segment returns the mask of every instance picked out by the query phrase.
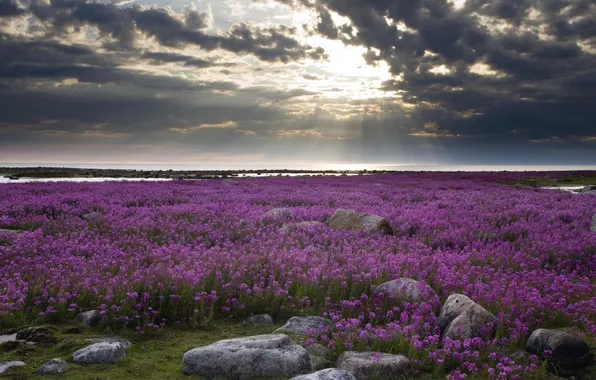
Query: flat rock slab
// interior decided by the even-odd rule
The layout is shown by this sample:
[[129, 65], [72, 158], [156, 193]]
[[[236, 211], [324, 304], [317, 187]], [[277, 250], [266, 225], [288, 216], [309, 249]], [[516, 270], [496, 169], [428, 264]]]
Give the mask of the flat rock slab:
[[78, 364], [83, 364], [115, 363], [125, 355], [125, 348], [120, 342], [99, 342], [101, 343], [96, 343], [76, 351], [73, 355], [73, 363]]
[[347, 371], [334, 368], [326, 369], [320, 371], [305, 375], [295, 377], [290, 380], [356, 380], [353, 374]]
[[329, 222], [330, 227], [337, 230], [356, 230], [365, 231], [373, 233], [392, 235], [393, 234], [393, 230], [388, 220], [378, 215], [364, 214], [358, 213], [352, 210], [338, 209], [332, 216]]
[[329, 319], [317, 316], [307, 316], [305, 317], [293, 317], [289, 319], [285, 325], [274, 331], [276, 333], [304, 334], [306, 334], [310, 331], [320, 332], [331, 326], [333, 322]]
[[361, 352], [347, 351], [340, 356], [337, 363], [338, 368], [352, 373], [357, 380], [382, 379], [393, 379], [398, 377], [406, 372], [410, 365], [410, 360], [402, 355], [394, 355], [375, 352]]
[[20, 361], [3, 361], [5, 362], [0, 362], [0, 374], [5, 372], [11, 368], [24, 366], [25, 364], [24, 362]]
[[267, 314], [262, 314], [260, 315], [255, 315], [248, 318], [244, 321], [245, 326], [246, 325], [253, 326], [266, 326], [273, 325], [273, 320], [271, 316]]
[[61, 359], [52, 359], [41, 366], [36, 372], [39, 375], [60, 375], [64, 373], [68, 370], [69, 366], [68, 366], [67, 362]]
[[409, 278], [400, 278], [398, 279], [386, 282], [376, 287], [373, 293], [375, 295], [383, 294], [387, 298], [391, 300], [413, 302], [426, 302], [430, 304], [435, 312], [436, 313], [440, 312], [441, 307], [439, 299], [435, 291], [426, 283]]
[[183, 372], [188, 375], [199, 375], [203, 378], [208, 379], [222, 378], [240, 380], [259, 378], [277, 378], [284, 377], [288, 378], [311, 371], [310, 359], [305, 349], [293, 342], [287, 335], [279, 334], [272, 334], [224, 340], [219, 341], [207, 346], [196, 348], [185, 353], [183, 359]]
[[478, 338], [489, 339], [493, 337], [496, 331], [496, 319], [494, 315], [464, 295], [458, 294], [453, 294], [448, 297], [443, 306], [437, 321], [442, 333], [442, 339], [448, 338], [460, 340], [472, 338]]
[[101, 313], [97, 310], [90, 310], [78, 314], [77, 317], [78, 322], [83, 326], [89, 328], [97, 326], [101, 321], [102, 317]]
[[[592, 357], [589, 346], [581, 339], [561, 330], [545, 329], [538, 329], [533, 332], [527, 342], [525, 348], [528, 353], [537, 355], [545, 358], [557, 367], [565, 369], [577, 369], [582, 368], [590, 364]], [[545, 355], [545, 351], [550, 351], [550, 354]]]
[[90, 338], [86, 340], [92, 343], [101, 343], [103, 342], [120, 344], [125, 348], [123, 349], [127, 349], [131, 347], [131, 342], [123, 339], [110, 337], [100, 337], [96, 338]]

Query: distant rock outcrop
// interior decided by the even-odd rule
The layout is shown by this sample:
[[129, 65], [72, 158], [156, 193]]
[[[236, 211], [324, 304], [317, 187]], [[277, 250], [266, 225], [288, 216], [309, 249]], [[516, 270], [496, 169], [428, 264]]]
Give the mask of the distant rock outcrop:
[[391, 235], [393, 234], [393, 230], [388, 220], [378, 215], [364, 214], [358, 213], [352, 210], [338, 209], [332, 216], [329, 222], [329, 226], [334, 229], [341, 230], [358, 230], [382, 234]]
[[185, 353], [183, 359], [183, 372], [188, 375], [198, 375], [203, 378], [210, 379], [222, 377], [231, 379], [246, 380], [255, 378], [280, 377], [288, 378], [307, 373], [311, 371], [311, 364], [306, 350], [293, 342], [287, 335], [279, 334], [263, 335], [219, 341], [207, 346], [196, 348]]
[[451, 294], [445, 302], [441, 310], [440, 315], [437, 321], [441, 330], [443, 340], [447, 337], [453, 339], [457, 339], [480, 338], [489, 339], [493, 337], [496, 331], [496, 319], [494, 315], [464, 295], [458, 294]]

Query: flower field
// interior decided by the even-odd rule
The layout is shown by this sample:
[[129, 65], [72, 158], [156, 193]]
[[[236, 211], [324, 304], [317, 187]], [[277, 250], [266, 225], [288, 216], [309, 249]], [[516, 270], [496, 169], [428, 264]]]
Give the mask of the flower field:
[[[215, 180], [203, 181], [9, 184], [0, 186], [0, 229], [26, 231], [19, 234], [0, 230], [0, 327], [36, 323], [59, 323], [71, 320], [81, 311], [98, 309], [110, 326], [134, 328], [143, 333], [180, 324], [198, 324], [208, 319], [231, 317], [240, 319], [255, 313], [268, 313], [280, 321], [294, 315], [324, 315], [334, 320], [333, 329], [314, 334], [308, 339], [325, 344], [336, 356], [347, 350], [373, 350], [404, 354], [416, 361], [419, 369], [447, 374], [453, 379], [471, 375], [486, 378], [517, 378], [532, 375], [541, 365], [534, 357], [519, 358], [512, 354], [522, 349], [530, 333], [537, 328], [563, 328], [593, 344], [596, 333], [596, 233], [590, 231], [596, 208], [596, 196], [526, 187], [514, 188], [497, 182], [528, 177], [520, 174], [470, 173], [434, 174], [412, 173], [374, 176]], [[488, 342], [480, 339], [441, 342], [435, 309], [452, 293], [464, 294], [497, 316], [497, 336]], [[282, 226], [303, 221], [326, 222], [339, 207], [384, 216], [395, 230], [391, 236], [332, 229], [324, 225], [304, 225], [286, 229]], [[408, 277], [429, 284], [439, 297], [416, 302], [391, 303], [371, 295], [376, 285], [401, 277]], [[266, 214], [274, 208], [284, 208], [283, 212]]]

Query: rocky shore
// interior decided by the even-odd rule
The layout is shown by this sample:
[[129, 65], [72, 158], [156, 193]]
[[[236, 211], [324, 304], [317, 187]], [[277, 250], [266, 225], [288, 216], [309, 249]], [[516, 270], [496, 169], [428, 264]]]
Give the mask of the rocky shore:
[[374, 174], [388, 174], [388, 171], [347, 170], [341, 171], [328, 170], [324, 171], [320, 170], [293, 170], [289, 169], [245, 170], [147, 170], [125, 169], [99, 169], [44, 167], [22, 167], [16, 168], [4, 167], [0, 167], [0, 173], [3, 173], [5, 177], [15, 180], [22, 178], [107, 178], [148, 179], [203, 179], [222, 178], [246, 176], [262, 176], [315, 175], [351, 175]]

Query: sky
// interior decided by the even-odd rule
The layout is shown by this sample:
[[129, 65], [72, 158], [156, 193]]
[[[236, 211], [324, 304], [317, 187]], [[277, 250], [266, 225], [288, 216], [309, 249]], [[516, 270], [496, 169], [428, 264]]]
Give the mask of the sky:
[[300, 163], [383, 164], [571, 164], [596, 165], [596, 3], [592, 0], [327, 0], [124, 0], [102, 1], [74, 0], [0, 0], [0, 163], [174, 163], [211, 165], [288, 165]]

